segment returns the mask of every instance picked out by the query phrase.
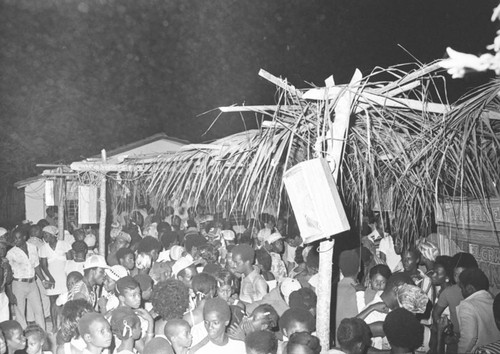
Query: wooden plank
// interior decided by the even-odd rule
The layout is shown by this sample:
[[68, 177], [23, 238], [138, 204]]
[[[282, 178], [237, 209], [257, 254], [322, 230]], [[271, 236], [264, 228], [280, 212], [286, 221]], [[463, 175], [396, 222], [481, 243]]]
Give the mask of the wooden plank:
[[286, 90], [291, 92], [296, 95], [300, 98], [302, 97], [302, 92], [298, 91], [293, 85], [289, 85], [287, 81], [277, 77], [262, 69], [261, 68], [258, 74], [258, 75], [274, 84], [279, 87]]

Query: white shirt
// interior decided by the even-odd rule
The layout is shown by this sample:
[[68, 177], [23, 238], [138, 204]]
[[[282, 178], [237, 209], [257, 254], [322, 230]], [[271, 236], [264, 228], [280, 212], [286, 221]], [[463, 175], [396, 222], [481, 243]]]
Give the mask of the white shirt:
[[216, 345], [210, 341], [206, 345], [202, 346], [199, 350], [196, 351], [196, 354], [233, 354], [244, 353], [246, 352], [245, 345], [244, 341], [238, 341], [228, 338], [228, 342], [225, 346], [220, 346]]
[[380, 240], [379, 251], [385, 254], [386, 258], [386, 262], [390, 269], [394, 274], [398, 269], [398, 265], [401, 261], [401, 256], [395, 252], [394, 244], [392, 236], [388, 235]]
[[13, 277], [19, 279], [33, 278], [35, 275], [35, 269], [39, 264], [39, 259], [38, 254], [37, 247], [30, 243], [26, 243], [28, 251], [29, 258], [23, 250], [16, 246], [9, 250], [6, 257], [10, 264], [13, 272]]

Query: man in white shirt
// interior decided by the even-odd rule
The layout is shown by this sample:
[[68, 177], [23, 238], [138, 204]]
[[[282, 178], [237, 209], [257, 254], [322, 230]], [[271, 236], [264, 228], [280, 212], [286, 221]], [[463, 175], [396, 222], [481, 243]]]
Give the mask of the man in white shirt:
[[464, 298], [457, 308], [457, 314], [460, 330], [460, 337], [458, 345], [458, 353], [470, 353], [475, 351], [478, 347], [500, 340], [500, 332], [497, 327], [492, 309], [494, 300], [488, 291], [489, 287], [489, 280], [481, 269], [477, 268], [463, 270], [459, 277], [459, 284]]
[[39, 266], [39, 259], [37, 249], [33, 244], [26, 242], [28, 234], [25, 229], [19, 228], [13, 231], [14, 247], [9, 250], [6, 257], [12, 268], [13, 273], [12, 292], [15, 298], [15, 311], [16, 319], [24, 329], [27, 325], [24, 311], [26, 301], [28, 306], [34, 315], [35, 322], [45, 330], [45, 323], [43, 310], [40, 293], [35, 281], [35, 275], [41, 280], [44, 287], [48, 287], [52, 285], [47, 282]]

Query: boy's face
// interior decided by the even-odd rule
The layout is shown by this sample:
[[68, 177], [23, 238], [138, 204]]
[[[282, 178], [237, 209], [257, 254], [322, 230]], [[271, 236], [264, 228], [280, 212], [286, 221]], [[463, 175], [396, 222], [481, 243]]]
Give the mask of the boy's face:
[[13, 349], [14, 350], [21, 350], [25, 348], [26, 346], [26, 339], [23, 334], [23, 332], [21, 328], [17, 329], [16, 329], [11, 332], [11, 338], [7, 339], [7, 343], [8, 347]]
[[111, 292], [115, 290], [116, 282], [113, 280], [108, 276], [107, 275], [104, 281], [104, 288], [105, 288], [107, 292]]
[[219, 286], [217, 290], [217, 296], [226, 301], [228, 301], [232, 294], [232, 289], [230, 285], [224, 284], [226, 285]]
[[139, 287], [136, 288], [131, 290], [132, 289], [125, 289], [124, 294], [119, 296], [121, 302], [127, 306], [133, 309], [136, 309], [140, 307], [142, 298], [141, 297], [141, 292]]
[[208, 337], [211, 339], [217, 339], [221, 338], [224, 334], [226, 328], [229, 323], [229, 321], [222, 318], [219, 313], [215, 311], [211, 311], [204, 316], [204, 324], [206, 329], [208, 333]]
[[124, 258], [120, 260], [121, 265], [125, 267], [126, 269], [131, 270], [135, 268], [135, 259], [134, 254], [126, 254]]
[[380, 274], [376, 274], [370, 279], [372, 289], [376, 291], [382, 291], [385, 289], [386, 283], [386, 278]]
[[193, 341], [193, 337], [191, 333], [191, 330], [189, 326], [182, 326], [182, 328], [179, 332], [174, 339], [174, 340], [179, 346], [183, 348], [187, 348], [191, 347]]
[[99, 348], [108, 348], [111, 344], [112, 338], [112, 334], [110, 326], [107, 320], [103, 319], [98, 319], [93, 322], [89, 329], [89, 333], [85, 334], [84, 337], [85, 341]]
[[39, 337], [38, 335], [34, 334], [27, 336], [27, 345], [26, 350], [27, 354], [33, 354], [40, 353], [42, 352], [43, 342]]

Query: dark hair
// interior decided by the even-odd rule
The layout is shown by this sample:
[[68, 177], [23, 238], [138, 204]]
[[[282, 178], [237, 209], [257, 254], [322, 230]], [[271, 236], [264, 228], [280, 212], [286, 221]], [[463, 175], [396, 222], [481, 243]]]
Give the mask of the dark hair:
[[452, 257], [444, 255], [440, 255], [442, 256], [437, 256], [434, 263], [434, 266], [438, 266], [442, 267], [445, 271], [446, 275], [448, 278], [451, 284], [454, 284], [454, 274], [453, 261]]
[[241, 258], [243, 262], [247, 262], [248, 260], [252, 265], [254, 263], [255, 257], [255, 252], [253, 248], [249, 245], [245, 244], [240, 244], [235, 246], [232, 250], [233, 257], [236, 255], [240, 255]]
[[293, 323], [300, 323], [305, 324], [309, 331], [309, 332], [313, 332], [315, 329], [315, 320], [311, 313], [305, 309], [297, 308], [290, 308], [284, 312], [279, 320], [279, 326], [281, 330], [288, 327]]
[[460, 274], [459, 279], [462, 286], [472, 285], [476, 291], [483, 290], [489, 290], [489, 281], [487, 277], [484, 273], [480, 268], [467, 268]]
[[266, 314], [265, 319], [265, 320], [261, 323], [266, 325], [268, 330], [274, 331], [278, 331], [279, 316], [277, 312], [272, 305], [266, 304], [262, 304], [258, 306], [252, 311], [252, 316], [253, 316], [258, 313], [262, 313]]
[[189, 290], [183, 282], [179, 280], [171, 278], [157, 284], [153, 288], [151, 299], [154, 311], [160, 315], [163, 320], [167, 321], [174, 318], [181, 319], [189, 306]]
[[172, 245], [177, 241], [178, 237], [177, 233], [171, 230], [172, 229], [168, 229], [160, 232], [159, 238], [164, 248], [167, 249], [171, 248]]
[[494, 317], [497, 322], [500, 322], [500, 293], [496, 295], [493, 304], [493, 311]]
[[337, 336], [340, 347], [345, 351], [352, 351], [357, 344], [362, 343], [365, 349], [371, 345], [371, 340], [372, 334], [370, 329], [368, 325], [362, 320], [358, 318], [344, 318], [341, 322], [337, 330]]
[[211, 298], [206, 301], [203, 309], [203, 313], [204, 317], [209, 313], [213, 312], [217, 312], [222, 319], [225, 320], [230, 321], [231, 317], [231, 311], [229, 306], [226, 301], [220, 298]]
[[387, 265], [383, 264], [377, 264], [370, 269], [369, 274], [369, 278], [372, 279], [375, 275], [379, 274], [381, 275], [387, 280], [391, 277], [392, 273], [390, 269]]
[[420, 251], [415, 247], [411, 247], [405, 252], [410, 253], [412, 253], [418, 261], [422, 259], [422, 255]]
[[151, 236], [145, 236], [139, 243], [137, 250], [138, 253], [149, 253], [155, 250], [159, 253], [162, 249], [162, 244], [155, 238]]
[[309, 251], [306, 257], [306, 265], [309, 267], [307, 268], [319, 269], [319, 253], [317, 250], [316, 244], [313, 244], [313, 246]]
[[70, 340], [79, 336], [78, 323], [80, 319], [85, 313], [94, 312], [92, 305], [84, 299], [69, 300], [63, 307], [62, 312], [62, 319], [59, 330], [60, 338], [63, 342], [70, 342]]
[[206, 273], [200, 273], [192, 276], [192, 287], [193, 291], [197, 296], [199, 292], [205, 296], [211, 292], [215, 293], [217, 286], [217, 282], [215, 278], [211, 275]]
[[77, 282], [83, 279], [83, 275], [79, 272], [77, 271], [73, 271], [69, 273], [66, 278], [67, 280], [72, 279], [76, 282]]
[[[112, 332], [112, 333], [121, 340], [130, 338], [131, 334], [131, 329], [140, 322], [140, 320], [133, 310], [127, 307], [119, 307], [112, 312], [110, 323]], [[125, 320], [130, 329], [125, 329]]]
[[132, 254], [133, 256], [134, 252], [131, 249], [125, 247], [118, 249], [116, 252], [116, 257], [118, 261], [125, 258], [127, 255]]
[[248, 353], [250, 348], [254, 353], [261, 354], [276, 354], [278, 347], [278, 342], [275, 334], [269, 331], [262, 330], [258, 330], [250, 333], [246, 336], [245, 340], [245, 344]]
[[423, 342], [424, 328], [412, 313], [403, 308], [399, 308], [392, 311], [387, 315], [383, 325], [384, 332], [391, 346], [402, 348], [406, 348], [413, 351], [421, 346]]
[[16, 321], [12, 320], [8, 320], [0, 323], [0, 329], [4, 334], [7, 340], [12, 338], [12, 333], [16, 330], [20, 330], [22, 333], [22, 326]]
[[320, 343], [319, 338], [306, 332], [297, 332], [292, 334], [289, 340], [287, 347], [287, 354], [293, 353], [293, 348], [298, 346], [307, 347], [312, 354], [319, 354], [321, 351], [321, 347]]
[[208, 263], [216, 263], [219, 259], [219, 252], [217, 248], [213, 245], [209, 243], [202, 245], [198, 248], [201, 258], [205, 260]]
[[292, 292], [289, 297], [289, 304], [290, 308], [301, 308], [307, 310], [315, 309], [317, 304], [317, 295], [312, 289], [307, 287], [304, 287]]
[[391, 275], [391, 277], [387, 280], [385, 289], [388, 291], [393, 290], [399, 286], [405, 284], [415, 285], [409, 274], [405, 272], [399, 272]]
[[145, 292], [153, 287], [153, 280], [150, 275], [142, 273], [141, 273], [134, 275], [133, 279], [138, 283], [141, 290], [141, 292]]
[[118, 295], [122, 295], [123, 296], [126, 290], [127, 290], [131, 291], [141, 287], [140, 286], [139, 283], [131, 276], [126, 276], [122, 278], [121, 278], [116, 281], [116, 290]]
[[98, 320], [103, 320], [107, 322], [107, 321], [102, 314], [95, 312], [90, 312], [92, 313], [87, 313], [83, 314], [78, 323], [78, 329], [81, 335], [90, 333], [90, 329], [93, 324]]
[[38, 226], [42, 229], [46, 226], [50, 225], [50, 223], [45, 219], [40, 219], [37, 223]]
[[476, 260], [472, 254], [463, 252], [459, 252], [452, 257], [452, 260], [453, 268], [478, 268], [478, 264]]
[[86, 253], [88, 252], [88, 248], [87, 244], [83, 241], [75, 241], [72, 245], [72, 250], [76, 253]]
[[37, 324], [29, 324], [24, 331], [25, 338], [31, 335], [37, 335], [43, 344], [44, 342], [45, 344], [47, 337], [47, 333]]
[[262, 248], [255, 250], [255, 256], [258, 263], [258, 264], [262, 265], [262, 266], [265, 271], [269, 271], [271, 270], [272, 262], [272, 258], [270, 254], [263, 248]]
[[187, 221], [187, 225], [188, 229], [190, 227], [197, 227], [197, 225], [196, 221], [192, 219], [188, 219]]

